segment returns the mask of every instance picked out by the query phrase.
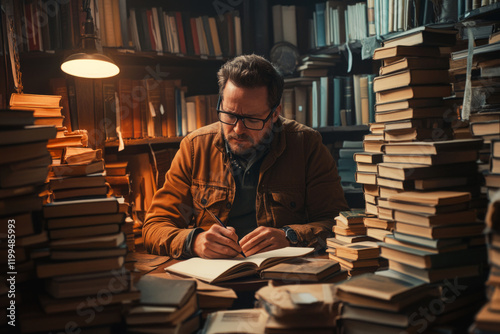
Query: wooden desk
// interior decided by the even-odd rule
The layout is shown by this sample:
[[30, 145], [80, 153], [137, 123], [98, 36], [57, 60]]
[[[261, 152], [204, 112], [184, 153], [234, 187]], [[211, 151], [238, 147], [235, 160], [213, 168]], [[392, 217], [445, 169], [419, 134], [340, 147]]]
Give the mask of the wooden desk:
[[[254, 275], [217, 283], [215, 285], [232, 289], [234, 290], [238, 297], [238, 298], [230, 309], [253, 308], [255, 303], [255, 292], [259, 289], [269, 284], [269, 280], [260, 278], [258, 274]], [[162, 274], [172, 279], [186, 278], [166, 272], [165, 268], [181, 261], [176, 259], [171, 259], [159, 266], [154, 270], [149, 273]], [[327, 254], [319, 254], [314, 255], [309, 255], [305, 257], [318, 258], [328, 258]], [[306, 284], [306, 282], [290, 282], [289, 284]], [[277, 284], [287, 284], [286, 282], [277, 282]]]

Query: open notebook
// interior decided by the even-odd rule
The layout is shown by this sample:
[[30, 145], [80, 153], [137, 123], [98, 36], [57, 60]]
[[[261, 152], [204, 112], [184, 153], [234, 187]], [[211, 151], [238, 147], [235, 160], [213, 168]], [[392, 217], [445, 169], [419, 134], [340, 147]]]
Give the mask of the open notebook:
[[167, 272], [184, 276], [194, 277], [209, 283], [215, 283], [254, 274], [262, 270], [285, 260], [292, 258], [306, 255], [313, 252], [314, 248], [304, 247], [286, 247], [280, 249], [264, 252], [250, 256], [246, 258], [224, 259], [205, 259], [197, 257], [193, 258], [177, 263], [165, 268]]

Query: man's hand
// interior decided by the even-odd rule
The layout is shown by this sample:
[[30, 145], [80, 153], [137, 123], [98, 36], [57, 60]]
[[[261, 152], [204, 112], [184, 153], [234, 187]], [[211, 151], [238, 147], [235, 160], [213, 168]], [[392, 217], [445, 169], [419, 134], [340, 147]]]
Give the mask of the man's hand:
[[217, 224], [213, 224], [210, 229], [197, 235], [193, 244], [193, 252], [198, 256], [204, 258], [234, 258], [241, 252], [241, 248], [238, 243], [238, 238], [233, 227], [228, 227], [227, 229]]
[[245, 236], [240, 240], [240, 245], [245, 255], [248, 256], [265, 251], [277, 249], [285, 247], [290, 246], [288, 239], [286, 239], [285, 233], [283, 230], [275, 228], [260, 226]]

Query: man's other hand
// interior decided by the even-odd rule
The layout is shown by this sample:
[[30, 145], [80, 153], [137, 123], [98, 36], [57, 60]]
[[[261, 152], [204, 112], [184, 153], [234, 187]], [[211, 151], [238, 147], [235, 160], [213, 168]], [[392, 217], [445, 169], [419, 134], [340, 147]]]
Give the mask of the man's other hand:
[[286, 239], [285, 233], [283, 230], [275, 228], [260, 226], [245, 236], [240, 240], [240, 245], [245, 255], [248, 256], [265, 251], [268, 251], [285, 247], [290, 246], [288, 239]]
[[193, 252], [198, 256], [204, 258], [234, 258], [241, 252], [241, 248], [238, 242], [238, 237], [233, 227], [228, 227], [227, 229], [219, 225], [213, 224], [210, 229], [197, 235], [194, 241]]

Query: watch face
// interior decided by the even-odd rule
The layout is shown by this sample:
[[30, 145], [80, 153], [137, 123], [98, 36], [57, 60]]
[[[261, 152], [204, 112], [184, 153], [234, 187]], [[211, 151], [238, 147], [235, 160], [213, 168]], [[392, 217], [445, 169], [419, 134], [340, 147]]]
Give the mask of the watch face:
[[284, 76], [290, 76], [294, 74], [299, 62], [299, 53], [297, 47], [290, 43], [286, 42], [281, 42], [274, 45], [270, 53], [271, 62], [275, 65], [280, 73]]

